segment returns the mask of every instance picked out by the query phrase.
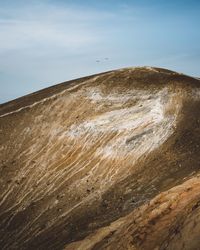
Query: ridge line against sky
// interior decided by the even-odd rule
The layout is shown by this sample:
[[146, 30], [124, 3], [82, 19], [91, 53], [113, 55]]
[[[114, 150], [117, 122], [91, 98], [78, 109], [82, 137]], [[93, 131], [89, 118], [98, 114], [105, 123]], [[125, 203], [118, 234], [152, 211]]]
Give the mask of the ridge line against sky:
[[162, 67], [195, 76], [199, 76], [200, 54], [200, 33], [199, 29], [200, 17], [200, 1], [176, 1], [178, 0], [160, 1], [153, 0], [131, 1], [108, 0], [96, 1], [88, 0], [84, 1], [58, 0], [25, 1], [21, 0], [17, 1], [0, 1], [0, 85], [1, 89], [0, 102], [2, 103], [18, 97], [63, 81], [117, 68], [145, 65]]

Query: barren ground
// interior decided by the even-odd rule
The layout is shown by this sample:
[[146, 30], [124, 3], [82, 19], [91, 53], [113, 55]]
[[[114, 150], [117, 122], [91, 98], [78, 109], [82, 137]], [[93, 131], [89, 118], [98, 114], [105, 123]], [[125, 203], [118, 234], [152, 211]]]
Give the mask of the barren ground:
[[0, 106], [0, 249], [81, 249], [133, 249], [137, 250], [166, 249], [177, 250], [200, 249], [200, 106], [200, 80], [164, 69], [147, 67], [123, 69], [100, 74], [60, 84], [23, 97]]

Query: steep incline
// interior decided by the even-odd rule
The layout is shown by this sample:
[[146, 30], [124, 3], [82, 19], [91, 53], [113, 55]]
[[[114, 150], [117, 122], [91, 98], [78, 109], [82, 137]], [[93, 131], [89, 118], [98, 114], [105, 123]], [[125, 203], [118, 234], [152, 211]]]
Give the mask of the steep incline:
[[[76, 80], [49, 88], [0, 106], [0, 182], [1, 186], [0, 197], [0, 249], [143, 249], [197, 249], [200, 244], [198, 235], [200, 228], [199, 206], [200, 202], [200, 181], [199, 177], [200, 161], [200, 84], [199, 80], [167, 70], [156, 68], [145, 67], [118, 70]], [[193, 233], [188, 235], [189, 230]]]

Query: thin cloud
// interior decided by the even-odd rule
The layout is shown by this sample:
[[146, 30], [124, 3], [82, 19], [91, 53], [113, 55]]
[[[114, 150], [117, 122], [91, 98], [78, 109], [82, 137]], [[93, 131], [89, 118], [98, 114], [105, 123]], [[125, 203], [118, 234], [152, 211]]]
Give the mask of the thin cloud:
[[90, 46], [96, 42], [100, 42], [102, 36], [97, 32], [93, 23], [97, 22], [103, 18], [110, 18], [110, 13], [100, 13], [93, 10], [79, 10], [71, 7], [69, 8], [65, 7], [64, 9], [60, 7], [47, 4], [45, 5], [36, 5], [31, 7], [29, 6], [13, 10], [13, 9], [6, 8], [0, 9], [1, 18], [0, 19], [0, 52], [4, 52], [7, 50], [12, 50], [23, 49], [34, 47], [59, 47], [71, 50], [80, 48], [84, 48], [84, 46]]
[[[170, 7], [175, 1], [168, 1], [171, 3], [149, 3], [149, 1], [125, 1], [112, 0], [106, 1], [56, 0], [32, 0], [28, 1], [22, 0], [15, 1], [9, 0], [0, 3], [0, 87], [1, 91], [0, 102], [6, 101], [12, 98], [17, 97], [62, 81], [122, 67], [141, 65], [155, 65], [173, 69], [190, 74], [198, 74], [199, 56], [199, 39], [200, 41], [198, 22], [199, 24], [198, 5], [182, 4], [176, 8]], [[191, 57], [182, 58], [186, 54]], [[108, 56], [109, 60], [102, 60]], [[98, 60], [102, 62], [96, 64]]]

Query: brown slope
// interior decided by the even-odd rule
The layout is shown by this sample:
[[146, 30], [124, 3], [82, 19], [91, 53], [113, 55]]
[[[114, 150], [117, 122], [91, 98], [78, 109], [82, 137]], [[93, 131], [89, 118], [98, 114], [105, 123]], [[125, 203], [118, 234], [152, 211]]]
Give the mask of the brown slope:
[[158, 195], [149, 202], [133, 211], [129, 214], [115, 221], [106, 227], [103, 227], [92, 233], [84, 239], [70, 244], [65, 247], [65, 250], [85, 249], [181, 249], [185, 250], [192, 249], [199, 249], [200, 243], [199, 233], [200, 229], [200, 194], [199, 175], [185, 182], [184, 183]]
[[[75, 249], [86, 249], [85, 242], [92, 242], [88, 249], [115, 249], [119, 236], [123, 236], [118, 249], [154, 249], [156, 243], [158, 248], [163, 250], [164, 242], [169, 242], [170, 230], [166, 227], [159, 233], [154, 235], [146, 229], [146, 218], [154, 213], [155, 207], [148, 201], [159, 199], [158, 194], [178, 185], [184, 185], [185, 179], [194, 178], [195, 186], [199, 179], [194, 177], [198, 174], [200, 158], [199, 149], [199, 135], [200, 109], [199, 80], [163, 69], [145, 67], [125, 69], [106, 73], [55, 86], [4, 105], [0, 107], [0, 154], [1, 163], [0, 236], [0, 244], [2, 249], [55, 249], [72, 248], [71, 241], [77, 241]], [[186, 207], [182, 206], [177, 210], [172, 211], [168, 215], [175, 224], [177, 214], [183, 215]], [[174, 245], [169, 245], [168, 249], [181, 249], [183, 241], [175, 236]], [[188, 237], [186, 246], [196, 247], [197, 242], [195, 234]], [[132, 229], [132, 215], [139, 216], [143, 231], [140, 225]], [[189, 192], [179, 200], [189, 206], [191, 193]], [[114, 224], [116, 233], [109, 231], [109, 223]], [[195, 198], [190, 202], [198, 202], [198, 189], [195, 189]], [[182, 219], [184, 226], [182, 232], [187, 231], [187, 220]], [[187, 209], [187, 216], [193, 218], [193, 212]], [[167, 200], [171, 205], [169, 196], [163, 193]], [[143, 211], [144, 217], [139, 214], [138, 209]], [[162, 222], [158, 221], [158, 229], [162, 226]], [[169, 228], [175, 225], [170, 222]], [[153, 243], [148, 243], [151, 237]], [[161, 198], [160, 205], [164, 203]], [[162, 219], [162, 213], [158, 216]]]

